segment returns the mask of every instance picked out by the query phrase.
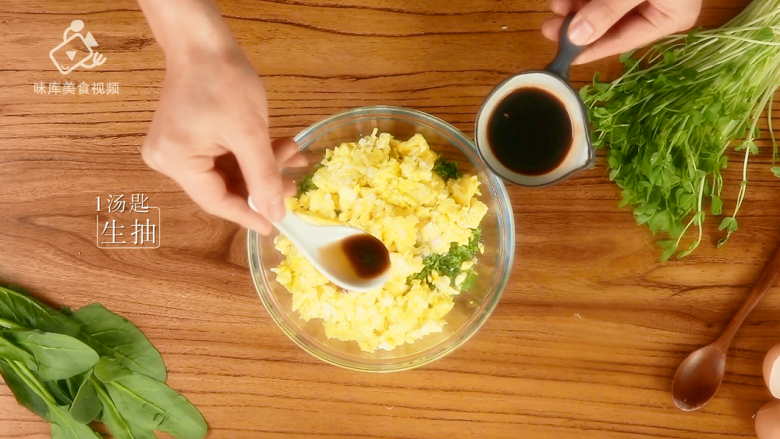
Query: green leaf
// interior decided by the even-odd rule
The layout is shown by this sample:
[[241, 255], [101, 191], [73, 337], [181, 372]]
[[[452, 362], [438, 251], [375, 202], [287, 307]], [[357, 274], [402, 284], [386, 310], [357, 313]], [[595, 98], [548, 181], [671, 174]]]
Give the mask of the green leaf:
[[699, 72], [694, 69], [690, 68], [684, 68], [681, 73], [684, 78], [690, 81], [694, 80], [698, 77], [699, 73]]
[[647, 223], [653, 216], [652, 214], [645, 213], [637, 216], [636, 219], [637, 224], [640, 225]]
[[80, 423], [87, 424], [96, 419], [101, 412], [102, 406], [92, 383], [90, 372], [84, 380], [75, 397], [74, 401], [70, 407], [69, 412], [75, 421]]
[[80, 308], [74, 313], [72, 318], [81, 324], [81, 330], [84, 341], [100, 355], [114, 359], [124, 366], [136, 372], [144, 374], [163, 382], [167, 379], [167, 372], [162, 358], [159, 352], [136, 326], [127, 319], [109, 311], [99, 303]]
[[[202, 416], [194, 406], [183, 396], [161, 382], [142, 374], [132, 372], [128, 375], [124, 375], [105, 385], [109, 394], [124, 418], [146, 430], [159, 430], [170, 434], [177, 439], [203, 439], [209, 430]], [[111, 363], [115, 360], [106, 359]]]
[[738, 223], [736, 219], [734, 219], [734, 221], [729, 225], [728, 230], [729, 233], [732, 233], [738, 230]]
[[664, 249], [664, 250], [661, 256], [661, 261], [664, 262], [668, 260], [677, 250], [677, 245], [675, 240], [667, 240], [665, 241], [660, 241], [657, 243], [660, 247]]
[[711, 198], [711, 211], [713, 215], [720, 215], [722, 212], [723, 206], [723, 202], [721, 198], [719, 196], [713, 195]]
[[30, 387], [26, 383], [6, 361], [0, 360], [0, 372], [6, 384], [13, 394], [18, 403], [40, 417], [46, 417], [48, 410], [48, 404]]
[[102, 406], [102, 421], [109, 429], [115, 439], [157, 439], [152, 429], [144, 429], [136, 424], [131, 424], [131, 422], [124, 418], [105, 389], [102, 384], [93, 380], [93, 387], [96, 391]]
[[75, 398], [80, 388], [84, 381], [88, 376], [92, 374], [92, 370], [74, 376], [65, 380], [64, 381], [65, 385], [65, 389], [71, 400]]
[[64, 334], [73, 336], [77, 335], [80, 329], [78, 324], [67, 317], [21, 291], [0, 287], [0, 318], [8, 320], [29, 329], [37, 329], [43, 331]]
[[687, 193], [680, 197], [680, 201], [679, 204], [681, 208], [687, 211], [693, 209], [696, 204], [697, 199], [695, 195]]
[[670, 225], [670, 217], [668, 211], [664, 210], [657, 213], [648, 221], [648, 225], [653, 233], [656, 233], [660, 231], [664, 231], [669, 229]]
[[678, 259], [682, 259], [682, 258], [686, 257], [692, 253], [692, 250], [686, 250], [684, 251], [679, 253], [677, 257]]
[[128, 368], [123, 367], [120, 363], [107, 357], [101, 357], [101, 358], [97, 365], [95, 366], [94, 373], [97, 378], [104, 383], [110, 383], [120, 378], [130, 375], [132, 371]]
[[663, 61], [666, 66], [669, 66], [673, 64], [676, 58], [676, 56], [674, 52], [670, 51], [665, 51], [663, 57]]
[[707, 119], [708, 120], [713, 122], [717, 120], [720, 115], [720, 112], [722, 108], [722, 102], [719, 100], [717, 100], [708, 105], [704, 111], [704, 114]]
[[738, 223], [736, 219], [732, 217], [725, 217], [719, 226], [719, 230], [723, 230], [725, 229], [730, 233], [732, 233], [738, 230]]
[[38, 369], [38, 364], [32, 354], [20, 347], [16, 345], [13, 341], [3, 337], [3, 333], [0, 333], [0, 360], [16, 361], [21, 363], [30, 370], [37, 371]]
[[780, 166], [773, 166], [771, 169], [771, 170], [776, 177], [780, 178]]
[[66, 380], [54, 381], [46, 381], [41, 378], [36, 372], [31, 371], [31, 373], [37, 377], [42, 383], [45, 388], [51, 395], [55, 400], [56, 404], [63, 406], [70, 405], [73, 400], [72, 396], [64, 388], [60, 386], [60, 383], [64, 383]]
[[774, 34], [773, 30], [769, 27], [763, 27], [758, 33], [754, 35], [753, 39], [760, 41], [770, 41], [774, 38]]
[[691, 113], [691, 117], [690, 122], [692, 126], [695, 126], [700, 124], [704, 119], [704, 115], [700, 112], [695, 110]]
[[676, 218], [674, 218], [668, 234], [673, 238], [676, 239], [680, 238], [685, 230], [684, 226], [680, 220]]
[[49, 406], [49, 411], [45, 419], [52, 423], [51, 434], [52, 439], [103, 439], [96, 433], [87, 425], [75, 421], [67, 410], [57, 406]]
[[758, 154], [759, 151], [757, 145], [752, 141], [744, 141], [736, 147], [735, 146], [735, 151], [742, 151], [747, 149], [749, 150], [751, 154]]
[[581, 100], [586, 101], [588, 97], [588, 94], [591, 88], [592, 87], [588, 83], [579, 90], [579, 95], [581, 99]]
[[636, 51], [636, 49], [629, 51], [621, 54], [619, 57], [619, 61], [622, 63], [624, 63], [633, 56]]
[[4, 333], [5, 338], [32, 354], [38, 366], [38, 374], [45, 380], [53, 380], [66, 379], [90, 369], [98, 362], [99, 356], [88, 346], [76, 339], [66, 335], [54, 333], [43, 332], [35, 330], [26, 330], [24, 331], [8, 331]]

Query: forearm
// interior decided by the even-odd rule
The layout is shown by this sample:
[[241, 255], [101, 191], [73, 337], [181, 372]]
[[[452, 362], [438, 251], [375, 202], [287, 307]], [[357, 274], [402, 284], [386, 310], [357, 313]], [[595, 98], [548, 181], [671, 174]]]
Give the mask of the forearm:
[[238, 50], [237, 44], [223, 20], [214, 0], [137, 0], [149, 24], [156, 39], [165, 53], [168, 62], [195, 57], [206, 57], [211, 56], [215, 53], [224, 53], [229, 51]]

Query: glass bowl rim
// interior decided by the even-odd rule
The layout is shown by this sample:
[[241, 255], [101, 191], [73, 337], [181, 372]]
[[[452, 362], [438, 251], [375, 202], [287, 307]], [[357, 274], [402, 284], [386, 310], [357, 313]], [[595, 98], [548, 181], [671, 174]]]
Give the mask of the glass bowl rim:
[[420, 119], [437, 130], [457, 139], [469, 149], [470, 154], [460, 151], [479, 167], [486, 176], [491, 189], [491, 196], [500, 208], [496, 209], [498, 227], [504, 233], [499, 233], [499, 245], [504, 245], [504, 249], [499, 249], [499, 261], [504, 268], [499, 278], [491, 282], [492, 288], [491, 295], [483, 306], [483, 310], [470, 318], [462, 327], [470, 324], [471, 328], [463, 336], [445, 340], [428, 354], [414, 360], [392, 364], [390, 367], [381, 368], [352, 361], [342, 361], [321, 350], [314, 344], [299, 338], [296, 330], [287, 326], [277, 309], [269, 304], [265, 296], [268, 292], [262, 282], [262, 270], [257, 249], [260, 236], [253, 230], [247, 230], [247, 247], [249, 268], [256, 291], [264, 307], [271, 316], [276, 325], [297, 345], [318, 360], [346, 369], [364, 372], [384, 373], [409, 370], [428, 364], [456, 350], [478, 332], [496, 308], [510, 278], [515, 256], [515, 225], [512, 205], [503, 180], [484, 163], [473, 140], [451, 124], [437, 117], [418, 110], [402, 107], [382, 105], [359, 107], [331, 115], [303, 129], [293, 139], [300, 145], [303, 140], [311, 142], [328, 131], [312, 136], [324, 128], [337, 126], [339, 121], [356, 117], [368, 117], [376, 113], [410, 116]]

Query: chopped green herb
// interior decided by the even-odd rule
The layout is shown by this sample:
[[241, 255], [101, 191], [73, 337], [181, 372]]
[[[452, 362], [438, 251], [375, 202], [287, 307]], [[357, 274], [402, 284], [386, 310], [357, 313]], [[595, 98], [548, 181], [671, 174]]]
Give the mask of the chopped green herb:
[[457, 162], [452, 161], [448, 161], [443, 158], [439, 158], [435, 163], [433, 170], [436, 173], [443, 179], [446, 181], [450, 179], [458, 179], [462, 177], [462, 173], [459, 171]]
[[296, 197], [299, 197], [310, 190], [317, 189], [317, 187], [312, 181], [312, 179], [317, 170], [318, 170], [324, 166], [321, 164], [317, 164], [310, 173], [306, 175], [299, 181], [297, 186], [298, 190]]
[[[473, 259], [479, 249], [479, 242], [481, 238], [481, 228], [476, 228], [473, 232], [468, 244], [462, 246], [453, 242], [448, 253], [442, 254], [432, 254], [424, 257], [423, 259], [425, 266], [421, 272], [410, 276], [409, 280], [423, 280], [432, 286], [430, 279], [431, 274], [435, 271], [440, 275], [449, 276], [454, 286], [455, 278], [465, 271], [460, 268], [464, 261], [465, 262]], [[466, 271], [467, 277], [460, 288], [464, 290], [471, 286], [474, 282], [476, 274], [472, 267]]]

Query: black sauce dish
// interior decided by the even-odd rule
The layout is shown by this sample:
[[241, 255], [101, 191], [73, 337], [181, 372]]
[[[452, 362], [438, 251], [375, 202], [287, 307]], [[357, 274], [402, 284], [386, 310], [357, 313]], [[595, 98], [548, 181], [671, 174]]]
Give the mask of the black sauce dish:
[[556, 184], [592, 166], [595, 160], [595, 152], [590, 139], [590, 125], [587, 111], [578, 94], [569, 84], [569, 72], [572, 61], [587, 47], [574, 45], [568, 38], [568, 30], [574, 14], [569, 14], [563, 23], [556, 58], [543, 70], [530, 70], [510, 77], [494, 88], [486, 98], [477, 115], [475, 126], [475, 141], [481, 158], [494, 173], [506, 181], [525, 187], [542, 187]]

